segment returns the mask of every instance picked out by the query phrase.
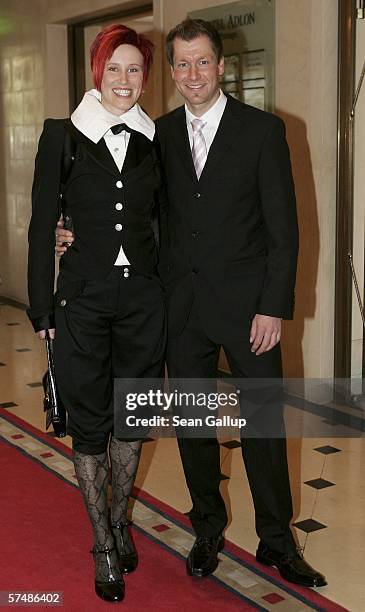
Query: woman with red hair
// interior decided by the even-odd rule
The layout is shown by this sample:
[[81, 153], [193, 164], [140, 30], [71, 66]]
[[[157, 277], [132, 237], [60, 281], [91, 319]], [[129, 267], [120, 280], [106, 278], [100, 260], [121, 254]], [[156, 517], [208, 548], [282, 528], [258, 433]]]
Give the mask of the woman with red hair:
[[[163, 372], [165, 341], [165, 317], [163, 291], [157, 274], [158, 254], [158, 234], [153, 220], [164, 211], [159, 210], [160, 175], [158, 159], [154, 147], [154, 124], [138, 104], [150, 70], [154, 46], [145, 37], [122, 25], [112, 25], [99, 33], [91, 47], [91, 64], [95, 88], [87, 92], [69, 120], [46, 119], [39, 143], [32, 194], [32, 215], [29, 231], [29, 254], [28, 277], [30, 307], [28, 313], [35, 330], [43, 339], [47, 329], [54, 343], [56, 375], [60, 394], [68, 414], [67, 432], [72, 436], [75, 471], [94, 533], [95, 589], [98, 596], [107, 601], [121, 601], [124, 596], [123, 574], [136, 569], [138, 557], [128, 529], [127, 508], [140, 457], [141, 439], [118, 438], [114, 431], [113, 378], [160, 378]], [[56, 293], [53, 297], [54, 275], [54, 231], [61, 212], [72, 224], [76, 240], [61, 260]], [[108, 518], [107, 490], [109, 478], [108, 450], [112, 472], [112, 488], [111, 523]], [[71, 167], [65, 175], [66, 150], [72, 143], [72, 155], [66, 161]]]

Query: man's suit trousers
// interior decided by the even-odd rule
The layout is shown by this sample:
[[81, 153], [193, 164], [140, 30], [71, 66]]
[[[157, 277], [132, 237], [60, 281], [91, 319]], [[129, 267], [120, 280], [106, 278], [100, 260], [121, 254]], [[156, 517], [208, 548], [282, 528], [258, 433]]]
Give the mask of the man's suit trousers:
[[[250, 437], [245, 439], [243, 431], [241, 444], [242, 454], [254, 503], [257, 534], [267, 545], [280, 552], [288, 552], [296, 547], [289, 525], [292, 515], [292, 504], [288, 471], [285, 438]], [[198, 535], [209, 536], [216, 536], [222, 532], [227, 523], [227, 515], [224, 502], [219, 490], [221, 473], [220, 468], [220, 447], [216, 438], [178, 438], [178, 442], [186, 479], [193, 505], [189, 515], [194, 529]], [[216, 377], [220, 345], [209, 339], [204, 331], [195, 303], [194, 303], [184, 330], [178, 337], [168, 339], [167, 360], [169, 376], [175, 378], [209, 378]], [[222, 344], [232, 373], [234, 378], [256, 378], [281, 379], [282, 371], [280, 345], [275, 346], [271, 351], [258, 356], [251, 352], [251, 346], [247, 337], [247, 341], [231, 341]]]

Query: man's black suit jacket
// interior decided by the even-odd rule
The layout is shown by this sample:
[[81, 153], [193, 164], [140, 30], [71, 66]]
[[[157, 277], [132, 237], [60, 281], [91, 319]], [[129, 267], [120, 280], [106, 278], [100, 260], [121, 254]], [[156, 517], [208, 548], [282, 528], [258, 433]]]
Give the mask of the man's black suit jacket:
[[289, 152], [285, 137], [284, 123], [278, 117], [241, 103], [228, 95], [226, 107], [200, 179], [196, 177], [189, 144], [185, 111], [183, 106], [157, 120], [156, 126], [168, 197], [168, 212], [167, 231], [164, 235], [161, 270], [166, 284], [170, 335], [176, 335], [182, 331], [194, 298], [206, 332], [214, 341], [221, 342], [231, 339], [246, 339], [252, 319], [256, 313], [288, 319], [293, 317], [294, 297], [298, 244], [298, 233], [295, 197]]

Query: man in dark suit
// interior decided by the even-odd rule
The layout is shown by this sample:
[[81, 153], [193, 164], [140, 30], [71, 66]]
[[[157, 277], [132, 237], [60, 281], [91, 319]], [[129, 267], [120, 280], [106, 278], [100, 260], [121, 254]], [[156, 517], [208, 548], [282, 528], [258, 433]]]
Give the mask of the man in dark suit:
[[[158, 119], [156, 124], [168, 194], [168, 240], [165, 272], [169, 323], [167, 360], [169, 375], [174, 378], [207, 378], [216, 376], [219, 351], [223, 345], [233, 376], [237, 378], [282, 378], [280, 346], [281, 319], [292, 319], [298, 243], [295, 196], [284, 124], [278, 117], [240, 103], [219, 90], [219, 77], [225, 72], [222, 45], [218, 32], [209, 24], [200, 20], [187, 20], [174, 28], [167, 36], [167, 53], [174, 82], [185, 101], [185, 105]], [[285, 438], [246, 438], [242, 443], [242, 452], [255, 507], [257, 533], [260, 539], [257, 560], [267, 565], [276, 565], [284, 578], [308, 586], [325, 585], [325, 578], [309, 566], [297, 550], [289, 524], [292, 517], [292, 506], [287, 464]], [[225, 506], [219, 491], [220, 477], [219, 445], [216, 439], [179, 438], [178, 442], [187, 482], [193, 502], [190, 518], [198, 538], [187, 560], [188, 574], [200, 576], [208, 575], [217, 567], [217, 553], [223, 546], [222, 532], [227, 522]]]
[[[217, 372], [219, 352], [222, 345], [234, 378], [282, 378], [280, 345], [281, 319], [292, 319], [298, 242], [295, 196], [284, 124], [278, 117], [246, 105], [223, 93], [219, 87], [219, 77], [225, 72], [222, 43], [217, 31], [208, 23], [201, 20], [185, 20], [167, 35], [167, 52], [173, 79], [186, 104], [158, 119], [156, 125], [162, 163], [165, 173], [168, 201], [167, 233], [162, 233], [161, 271], [166, 287], [168, 314], [168, 349], [167, 360], [169, 376], [175, 378], [214, 378]], [[242, 453], [254, 502], [257, 533], [260, 539], [256, 559], [263, 564], [277, 567], [285, 579], [306, 586], [322, 586], [326, 584], [324, 576], [309, 566], [297, 549], [290, 527], [292, 508], [285, 438], [249, 437], [242, 442]], [[218, 566], [218, 553], [223, 547], [223, 531], [227, 522], [226, 510], [219, 488], [221, 474], [219, 444], [216, 438], [182, 438], [178, 442], [186, 479], [193, 503], [190, 518], [197, 537], [187, 560], [187, 574], [201, 577], [211, 574]]]

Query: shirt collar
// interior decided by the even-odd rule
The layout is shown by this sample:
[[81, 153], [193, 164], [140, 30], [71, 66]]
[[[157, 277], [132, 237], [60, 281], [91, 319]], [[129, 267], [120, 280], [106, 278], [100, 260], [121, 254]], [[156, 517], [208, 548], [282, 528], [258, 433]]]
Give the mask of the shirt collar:
[[218, 126], [226, 105], [227, 98], [221, 89], [220, 94], [218, 100], [207, 110], [205, 114], [200, 117], [196, 117], [188, 108], [186, 104], [185, 105], [186, 120], [188, 125], [195, 119], [200, 119], [205, 123], [209, 125]]
[[143, 134], [152, 142], [155, 132], [155, 126], [153, 122], [137, 103], [127, 112], [119, 116], [114, 115], [105, 109], [101, 103], [101, 94], [97, 89], [93, 89], [86, 92], [82, 100], [71, 116], [71, 121], [75, 127], [94, 143], [98, 143], [101, 139], [112, 126], [123, 122], [130, 128]]

